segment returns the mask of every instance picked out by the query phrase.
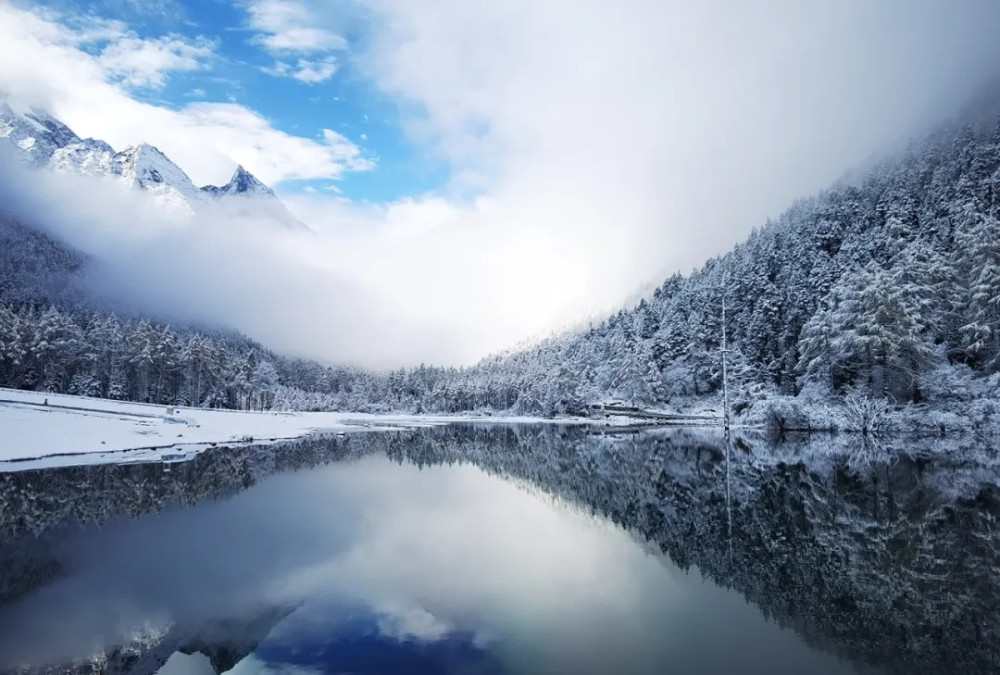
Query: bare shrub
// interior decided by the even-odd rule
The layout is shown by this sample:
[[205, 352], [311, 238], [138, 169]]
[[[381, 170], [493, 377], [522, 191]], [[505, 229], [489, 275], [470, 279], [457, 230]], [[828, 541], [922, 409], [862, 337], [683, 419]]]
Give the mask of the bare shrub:
[[856, 431], [866, 435], [876, 436], [887, 430], [891, 405], [887, 400], [873, 397], [857, 392], [850, 392], [844, 397], [842, 414], [844, 419], [844, 426], [846, 430]]

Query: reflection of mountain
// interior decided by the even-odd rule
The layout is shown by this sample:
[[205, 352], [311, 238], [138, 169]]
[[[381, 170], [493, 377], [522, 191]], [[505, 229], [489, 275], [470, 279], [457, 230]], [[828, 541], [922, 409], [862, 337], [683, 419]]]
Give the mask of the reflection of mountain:
[[[533, 489], [541, 489], [605, 516], [659, 547], [683, 568], [694, 566], [717, 583], [738, 590], [776, 623], [793, 629], [812, 644], [854, 661], [896, 673], [995, 672], [1000, 660], [1000, 605], [1000, 548], [994, 526], [1000, 514], [1000, 496], [994, 476], [980, 466], [910, 460], [859, 470], [850, 469], [846, 460], [802, 446], [763, 449], [757, 442], [739, 442], [730, 461], [728, 510], [725, 454], [720, 438], [705, 430], [596, 435], [577, 428], [455, 427], [308, 440], [277, 448], [212, 451], [165, 474], [157, 465], [86, 467], [0, 475], [0, 589], [8, 599], [44, 585], [59, 575], [59, 558], [49, 551], [64, 528], [224, 498], [274, 473], [375, 452], [420, 465], [468, 461]], [[139, 661], [119, 672], [146, 673]], [[199, 643], [198, 650], [212, 654], [212, 642]], [[185, 637], [201, 631], [175, 627]]]
[[255, 649], [258, 643], [265, 638], [272, 629], [291, 612], [293, 608], [278, 607], [265, 610], [250, 619], [218, 621], [203, 627], [199, 633], [176, 649], [187, 654], [202, 653], [208, 657], [216, 673], [224, 673], [232, 668]]
[[342, 436], [258, 448], [248, 447], [212, 449], [195, 456], [191, 461], [171, 464], [167, 472], [160, 463], [78, 466], [49, 470], [36, 470], [0, 474], [0, 541], [9, 542], [52, 535], [52, 531], [68, 524], [99, 524], [118, 517], [132, 518], [170, 508], [194, 505], [205, 500], [223, 498], [253, 485], [256, 480], [268, 475], [343, 459], [352, 452], [352, 443]]
[[256, 646], [293, 608], [266, 608], [252, 616], [235, 619], [212, 621], [197, 627], [179, 625], [157, 626], [145, 626], [127, 643], [108, 648], [102, 653], [96, 654], [92, 661], [78, 662], [47, 669], [46, 673], [62, 673], [66, 675], [113, 675], [121, 673], [156, 673], [175, 652], [187, 654], [201, 653], [208, 657], [216, 674], [225, 672], [254, 650]]

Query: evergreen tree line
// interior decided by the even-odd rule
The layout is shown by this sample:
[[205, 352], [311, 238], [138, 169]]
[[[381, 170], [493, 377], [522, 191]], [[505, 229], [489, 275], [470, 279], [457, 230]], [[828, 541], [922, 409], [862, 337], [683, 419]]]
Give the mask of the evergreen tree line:
[[144, 320], [126, 321], [113, 314], [67, 311], [54, 306], [43, 308], [26, 305], [21, 307], [0, 306], [0, 382], [9, 387], [154, 403], [245, 409], [268, 409], [273, 403], [279, 375], [264, 351], [262, 357], [250, 342], [240, 336], [210, 336]]
[[459, 381], [463, 370], [426, 367], [377, 374], [354, 368], [324, 366], [314, 361], [284, 357], [235, 332], [207, 331], [70, 305], [0, 303], [0, 386], [156, 404], [250, 410], [351, 410], [371, 412], [412, 411], [456, 412], [480, 408], [509, 408], [520, 398], [516, 387], [495, 385], [480, 387]]

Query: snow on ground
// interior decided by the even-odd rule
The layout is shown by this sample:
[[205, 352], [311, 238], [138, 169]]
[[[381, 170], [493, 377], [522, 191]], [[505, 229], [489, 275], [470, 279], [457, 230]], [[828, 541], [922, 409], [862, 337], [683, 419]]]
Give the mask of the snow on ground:
[[297, 437], [315, 430], [343, 430], [348, 428], [341, 417], [328, 413], [294, 414], [241, 412], [184, 408], [169, 414], [167, 407], [72, 396], [0, 389], [0, 462], [57, 455], [118, 452], [115, 461], [131, 458], [121, 456], [121, 451], [142, 451], [136, 458], [149, 456], [151, 452], [171, 449], [188, 451], [214, 443], [233, 443]]
[[[105, 462], [181, 460], [215, 444], [257, 443], [298, 437], [315, 432], [341, 433], [403, 427], [416, 427], [462, 421], [479, 421], [495, 423], [525, 423], [554, 421], [527, 417], [497, 417], [475, 418], [456, 416], [388, 415], [336, 412], [250, 412], [180, 407], [169, 410], [167, 406], [116, 401], [103, 399], [0, 388], [0, 471]], [[574, 420], [556, 420], [562, 424]]]

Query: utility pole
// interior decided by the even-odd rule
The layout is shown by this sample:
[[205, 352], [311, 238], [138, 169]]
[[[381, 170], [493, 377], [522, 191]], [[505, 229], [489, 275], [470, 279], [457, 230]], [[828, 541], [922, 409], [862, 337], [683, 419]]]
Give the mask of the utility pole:
[[726, 448], [726, 499], [727, 521], [728, 556], [731, 569], [733, 553], [732, 512], [731, 502], [730, 453], [731, 442], [727, 431], [725, 440]]
[[726, 281], [724, 278], [722, 296], [722, 365], [724, 404], [724, 430], [728, 439], [730, 428], [730, 414], [728, 392], [727, 369], [727, 355], [728, 351], [727, 344], [726, 313]]

